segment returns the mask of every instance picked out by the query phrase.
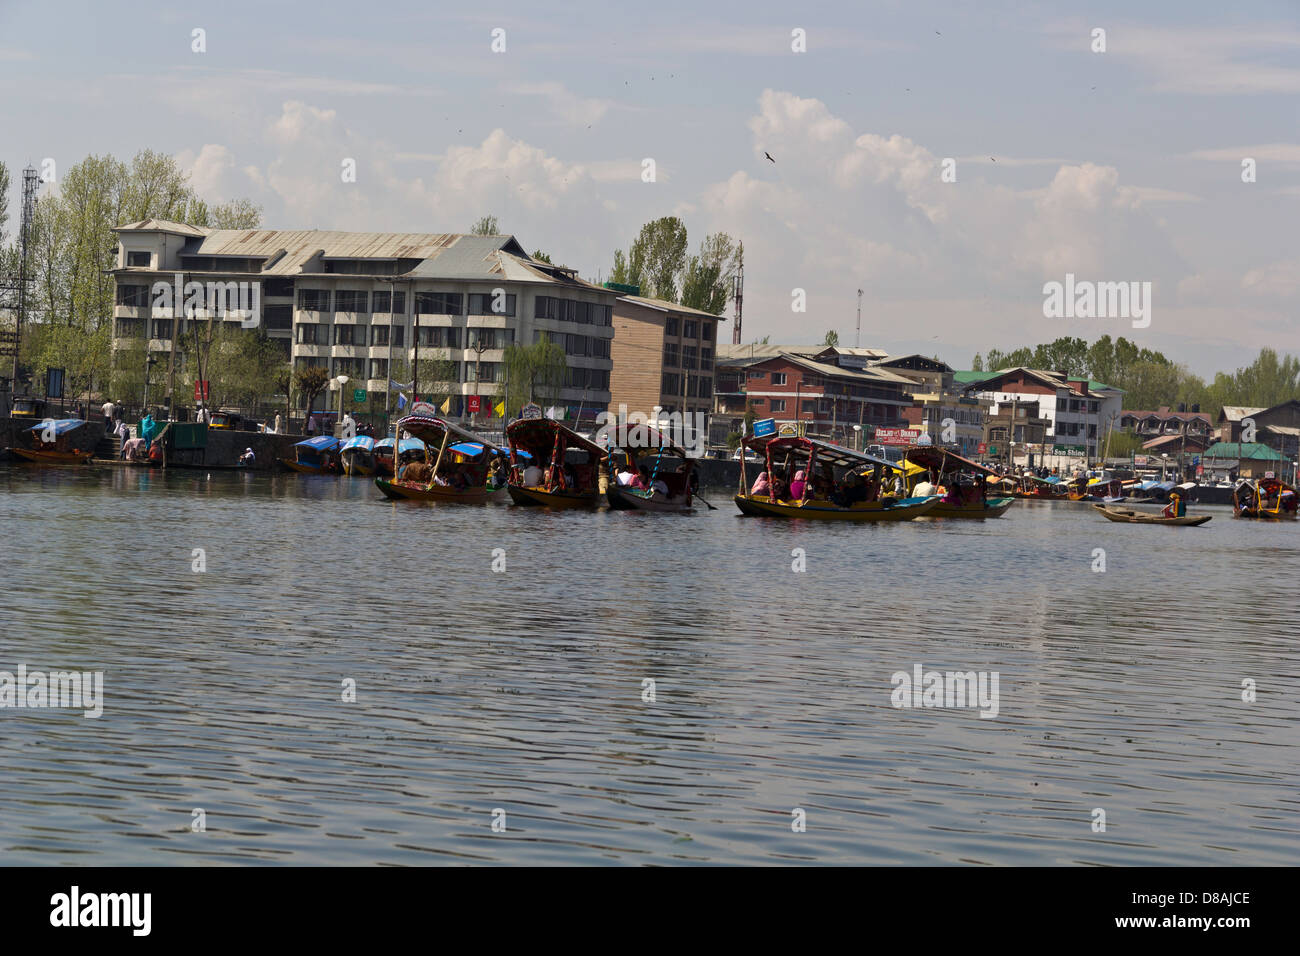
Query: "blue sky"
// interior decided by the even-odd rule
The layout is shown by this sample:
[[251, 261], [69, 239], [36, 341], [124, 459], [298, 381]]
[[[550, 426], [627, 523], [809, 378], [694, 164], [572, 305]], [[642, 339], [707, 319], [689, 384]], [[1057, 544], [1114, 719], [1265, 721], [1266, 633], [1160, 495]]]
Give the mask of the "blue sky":
[[[862, 345], [935, 354], [962, 368], [976, 350], [1048, 341], [1060, 335], [1126, 335], [1204, 373], [1248, 363], [1263, 344], [1300, 353], [1296, 306], [1300, 291], [1300, 135], [1300, 17], [1296, 3], [1253, 2], [1247, 10], [1206, 3], [495, 4], [491, 9], [422, 3], [58, 4], [0, 0], [0, 84], [5, 104], [0, 156], [13, 170], [52, 157], [60, 171], [91, 152], [128, 156], [144, 146], [176, 154], [208, 199], [248, 196], [263, 205], [267, 227], [462, 232], [482, 213], [496, 214], [504, 231], [595, 278], [651, 217], [680, 214], [695, 244], [708, 232], [724, 230], [746, 241], [745, 337], [812, 343], [832, 327], [853, 343], [857, 288], [864, 289]], [[1151, 326], [1137, 331], [1124, 319], [1047, 320], [1041, 286], [1068, 273], [1099, 281], [1151, 281], [1154, 289]], [[1257, 161], [1257, 182], [1241, 182], [1241, 160]], [[343, 159], [357, 160], [357, 182], [341, 182]], [[944, 158], [956, 159], [957, 182], [940, 181]], [[807, 291], [807, 312], [790, 311], [795, 288]], [[1106, 52], [1091, 51], [1093, 28], [1106, 30]], [[807, 53], [790, 49], [794, 29], [806, 30]], [[206, 30], [206, 53], [192, 52], [193, 29]], [[656, 182], [642, 182], [643, 159], [655, 159]], [[495, 28], [505, 29], [505, 53], [490, 49]]]

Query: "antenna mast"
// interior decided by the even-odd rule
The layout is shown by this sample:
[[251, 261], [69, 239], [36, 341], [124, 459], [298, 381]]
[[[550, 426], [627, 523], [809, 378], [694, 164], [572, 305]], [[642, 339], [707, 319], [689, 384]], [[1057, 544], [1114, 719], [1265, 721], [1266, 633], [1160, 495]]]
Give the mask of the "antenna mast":
[[736, 274], [733, 278], [733, 294], [735, 309], [733, 328], [733, 344], [741, 344], [742, 330], [743, 292], [743, 257], [738, 265]]
[[857, 329], [855, 339], [855, 348], [860, 347], [861, 317], [863, 289], [857, 289]]

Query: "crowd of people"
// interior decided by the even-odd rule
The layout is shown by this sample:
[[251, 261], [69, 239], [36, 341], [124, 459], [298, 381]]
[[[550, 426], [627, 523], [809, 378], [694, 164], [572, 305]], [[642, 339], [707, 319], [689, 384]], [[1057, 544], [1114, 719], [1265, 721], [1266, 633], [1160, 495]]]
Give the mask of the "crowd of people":
[[777, 501], [828, 501], [840, 507], [850, 507], [861, 502], [874, 502], [886, 497], [904, 498], [906, 494], [905, 486], [901, 473], [895, 472], [891, 478], [882, 474], [879, 467], [868, 472], [849, 471], [837, 482], [832, 465], [824, 464], [810, 476], [806, 470], [788, 463], [784, 466], [775, 466], [772, 473], [763, 470], [750, 488], [750, 495], [765, 496]]

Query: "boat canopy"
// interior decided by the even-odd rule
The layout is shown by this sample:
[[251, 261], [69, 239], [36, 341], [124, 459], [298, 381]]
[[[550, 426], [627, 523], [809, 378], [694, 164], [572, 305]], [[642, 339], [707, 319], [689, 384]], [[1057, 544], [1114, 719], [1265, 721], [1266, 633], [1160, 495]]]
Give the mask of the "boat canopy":
[[657, 451], [662, 448], [664, 453], [677, 457], [688, 458], [687, 452], [661, 431], [648, 425], [627, 425], [622, 423], [611, 432], [611, 441], [617, 438], [624, 439], [614, 443], [613, 447], [628, 451]]
[[295, 447], [302, 448], [307, 448], [318, 451], [332, 451], [337, 449], [340, 443], [334, 436], [320, 435], [297, 443]]
[[[437, 417], [421, 415], [412, 415], [397, 421], [397, 428], [424, 442], [423, 447], [441, 447], [445, 438], [459, 442], [469, 442], [477, 444], [496, 454], [506, 454], [503, 449], [470, 431], [456, 424]], [[408, 450], [404, 440], [398, 449], [403, 452]]]
[[475, 442], [463, 442], [449, 446], [448, 450], [455, 453], [464, 455], [468, 457], [475, 457], [483, 452], [484, 446]]
[[427, 448], [425, 442], [417, 438], [403, 438], [399, 443], [398, 448], [399, 454], [403, 454], [411, 452], [427, 452]]
[[56, 437], [61, 436], [87, 423], [82, 419], [64, 419], [45, 422], [32, 426], [29, 430], [39, 432], [48, 429], [52, 429], [53, 433]]
[[557, 434], [562, 435], [564, 448], [580, 448], [590, 453], [598, 460], [607, 456], [607, 450], [556, 421], [548, 418], [534, 418], [513, 420], [505, 429], [506, 438], [513, 451], [528, 450], [549, 452], [554, 446]]
[[377, 441], [373, 447], [375, 451], [384, 451], [391, 450], [395, 444], [395, 439], [391, 437], [387, 437], [378, 441]]
[[770, 437], [749, 437], [745, 443], [747, 447], [760, 452], [766, 451], [775, 454], [787, 449], [809, 452], [816, 450], [818, 463], [830, 463], [836, 467], [858, 469], [868, 465], [878, 465], [894, 471], [901, 470], [900, 465], [879, 457], [814, 438], [791, 436], [774, 436]]
[[372, 451], [375, 446], [375, 441], [372, 437], [366, 436], [356, 436], [344, 442], [341, 448], [341, 452], [356, 448], [366, 451]]
[[959, 470], [966, 470], [987, 475], [996, 474], [993, 470], [943, 448], [931, 445], [929, 446], [909, 446], [906, 457], [907, 461], [925, 468], [933, 468], [941, 474]]

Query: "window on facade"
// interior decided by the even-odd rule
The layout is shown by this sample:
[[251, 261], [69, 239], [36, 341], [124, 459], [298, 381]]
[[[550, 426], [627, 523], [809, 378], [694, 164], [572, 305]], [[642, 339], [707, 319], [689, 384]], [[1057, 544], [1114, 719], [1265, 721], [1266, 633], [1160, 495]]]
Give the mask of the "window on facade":
[[357, 345], [362, 346], [366, 344], [366, 326], [341, 324], [334, 326], [335, 336], [334, 345]]
[[370, 367], [369, 378], [374, 379], [386, 379], [388, 376], [388, 359], [372, 359], [368, 361]]
[[263, 323], [268, 330], [290, 330], [292, 326], [292, 307], [288, 305], [263, 306]]
[[805, 413], [815, 413], [816, 402], [811, 400], [804, 400], [802, 403], [802, 411]]
[[516, 296], [512, 294], [469, 294], [469, 315], [491, 315], [514, 316], [516, 308]]
[[765, 377], [766, 373], [762, 371], [749, 370], [746, 375], [747, 379], [752, 380], [757, 380]]
[[321, 357], [309, 356], [297, 356], [294, 361], [294, 369], [318, 368], [329, 369], [329, 359]]
[[609, 389], [609, 380], [610, 372], [606, 369], [588, 369], [588, 388], [606, 391]]
[[771, 375], [771, 381], [774, 386], [782, 386], [786, 385], [786, 373], [773, 372]]
[[305, 311], [313, 311], [322, 312], [330, 310], [330, 291], [317, 289], [299, 289], [298, 294], [298, 309]]
[[336, 310], [344, 312], [369, 312], [369, 293], [365, 291], [339, 290], [336, 295]]
[[388, 313], [404, 315], [406, 311], [405, 299], [407, 294], [403, 291], [399, 291], [395, 295], [390, 291], [378, 291], [373, 293], [373, 313]]
[[698, 336], [698, 320], [694, 320], [688, 319], [683, 321], [683, 337], [689, 339], [696, 339]]
[[475, 328], [467, 329], [467, 348], [474, 348], [481, 343], [482, 347], [486, 349], [503, 349], [513, 344], [514, 340], [514, 329]]
[[148, 268], [151, 264], [151, 253], [144, 251], [127, 251], [127, 267], [141, 267]]
[[421, 347], [445, 348], [460, 349], [460, 330], [456, 328], [420, 326], [418, 330], [418, 342]]
[[679, 344], [666, 342], [664, 346], [663, 363], [665, 367], [670, 367], [674, 368], [679, 366]]
[[717, 323], [705, 320], [701, 324], [701, 338], [706, 341], [711, 342], [715, 341], [715, 332]]
[[704, 398], [708, 398], [712, 396], [713, 392], [713, 384], [712, 379], [708, 376], [700, 376], [699, 397]]
[[1100, 404], [1096, 401], [1090, 401], [1088, 404], [1088, 411], [1091, 413], [1097, 413]]
[[665, 335], [675, 337], [680, 334], [680, 326], [678, 317], [668, 317], [665, 322]]
[[143, 335], [144, 329], [144, 323], [142, 319], [122, 318], [115, 319], [115, 336], [120, 337], [137, 337]]
[[172, 335], [173, 324], [173, 320], [169, 319], [152, 319], [150, 329], [150, 337], [154, 339], [170, 339]]
[[770, 407], [772, 412], [784, 412], [786, 409], [786, 401], [783, 399], [770, 399]]
[[699, 385], [699, 376], [695, 375], [687, 375], [687, 389], [686, 396], [690, 398], [698, 397]]
[[709, 346], [702, 346], [700, 354], [700, 366], [701, 370], [712, 370], [714, 367], [713, 348]]
[[451, 315], [462, 315], [462, 296], [458, 293], [424, 292], [416, 292], [414, 301], [416, 314]]
[[689, 369], [694, 369], [698, 367], [698, 348], [694, 345], [684, 345], [682, 348], [682, 367]]
[[366, 360], [358, 358], [336, 358], [334, 361], [334, 375], [346, 375], [350, 378], [359, 379], [364, 375], [366, 366]]
[[680, 393], [681, 382], [679, 373], [669, 373], [665, 372], [662, 376], [662, 380], [661, 389], [664, 394], [676, 395]]
[[298, 323], [297, 328], [297, 340], [299, 344], [327, 344], [329, 326], [309, 323]]
[[1094, 424], [1090, 424], [1088, 427], [1088, 438], [1095, 438], [1097, 434], [1097, 426]]
[[150, 305], [149, 286], [145, 285], [127, 285], [119, 284], [116, 289], [116, 304], [125, 306], [142, 307]]

